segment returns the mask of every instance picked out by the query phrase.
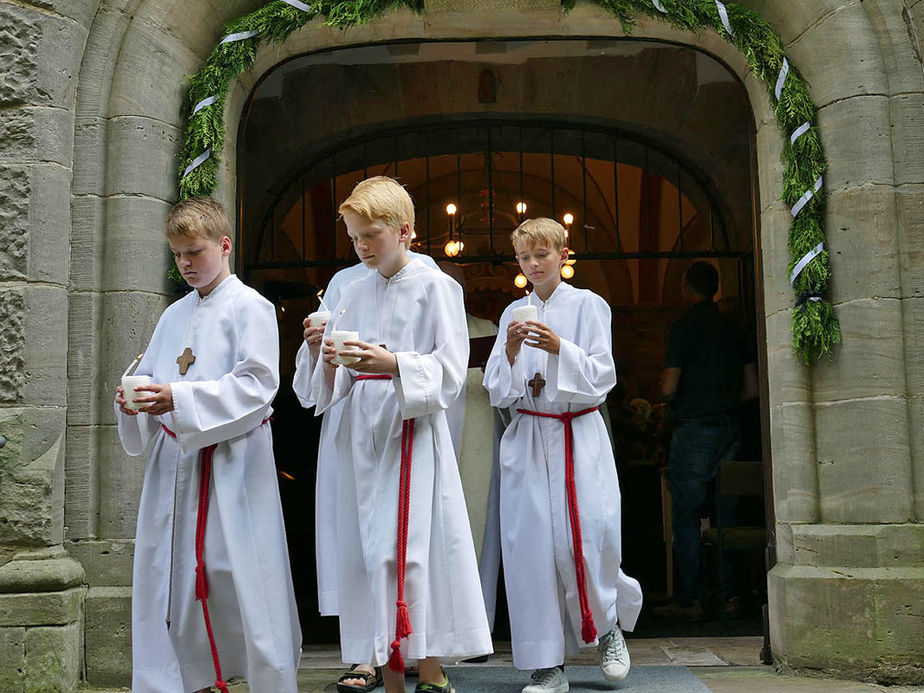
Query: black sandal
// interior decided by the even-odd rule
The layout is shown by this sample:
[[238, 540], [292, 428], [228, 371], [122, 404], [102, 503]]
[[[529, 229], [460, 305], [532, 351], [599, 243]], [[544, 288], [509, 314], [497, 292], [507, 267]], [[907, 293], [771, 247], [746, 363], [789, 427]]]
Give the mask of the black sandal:
[[[383, 679], [380, 667], [374, 667], [374, 674], [366, 671], [357, 670], [358, 664], [354, 664], [349, 671], [340, 676], [337, 683], [337, 691], [340, 693], [370, 693], [377, 687], [383, 685]], [[349, 679], [362, 679], [366, 682], [362, 685], [350, 684], [343, 683]]]

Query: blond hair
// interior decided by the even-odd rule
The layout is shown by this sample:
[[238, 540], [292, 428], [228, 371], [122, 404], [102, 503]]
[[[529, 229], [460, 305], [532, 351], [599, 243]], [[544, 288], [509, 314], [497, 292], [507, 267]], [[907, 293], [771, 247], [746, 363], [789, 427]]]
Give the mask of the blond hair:
[[511, 234], [511, 241], [516, 251], [516, 242], [523, 242], [530, 248], [538, 246], [547, 246], [559, 250], [566, 247], [565, 228], [559, 223], [551, 218], [540, 217], [532, 219], [528, 219], [519, 224]]
[[231, 237], [230, 222], [222, 205], [213, 199], [206, 197], [192, 197], [179, 202], [169, 211], [164, 232], [169, 241], [181, 237], [192, 238], [199, 237], [218, 242], [225, 236]]
[[[386, 176], [375, 176], [366, 179], [357, 184], [349, 196], [338, 208], [338, 213], [341, 215], [348, 210], [370, 221], [381, 220], [390, 228], [398, 232], [406, 222], [413, 231], [415, 222], [414, 206], [410, 196], [406, 189], [394, 179]], [[410, 232], [405, 244], [406, 249], [410, 247], [411, 238]]]

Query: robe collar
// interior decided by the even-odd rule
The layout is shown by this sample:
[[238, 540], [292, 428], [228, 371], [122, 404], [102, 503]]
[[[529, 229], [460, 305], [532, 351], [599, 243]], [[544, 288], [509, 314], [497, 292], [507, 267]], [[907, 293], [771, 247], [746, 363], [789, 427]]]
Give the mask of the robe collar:
[[212, 290], [209, 294], [204, 297], [200, 296], [198, 290], [194, 289], [192, 293], [195, 297], [197, 302], [200, 303], [208, 301], [214, 297], [226, 287], [234, 283], [232, 280], [238, 280], [235, 274], [231, 273], [217, 285]]
[[550, 296], [544, 301], [534, 294], [536, 298], [545, 310], [551, 305], [554, 304], [574, 288], [564, 282], [560, 282]]

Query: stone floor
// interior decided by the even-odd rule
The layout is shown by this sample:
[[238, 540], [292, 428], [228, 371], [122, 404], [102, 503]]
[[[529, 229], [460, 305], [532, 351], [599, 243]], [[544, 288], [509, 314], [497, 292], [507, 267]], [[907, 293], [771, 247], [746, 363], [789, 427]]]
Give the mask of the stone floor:
[[[713, 693], [924, 693], [924, 687], [888, 686], [827, 678], [786, 675], [777, 674], [772, 667], [762, 666], [758, 659], [763, 639], [759, 637], [701, 637], [697, 638], [635, 638], [627, 640], [633, 665], [688, 666]], [[299, 693], [337, 693], [333, 683], [343, 668], [336, 646], [305, 646], [299, 676]], [[495, 643], [497, 652], [484, 666], [512, 667], [510, 643]], [[597, 663], [595, 652], [569, 658], [568, 663], [576, 665]], [[249, 693], [246, 684], [231, 685], [231, 693]], [[108, 689], [96, 693], [113, 693], [129, 689]]]

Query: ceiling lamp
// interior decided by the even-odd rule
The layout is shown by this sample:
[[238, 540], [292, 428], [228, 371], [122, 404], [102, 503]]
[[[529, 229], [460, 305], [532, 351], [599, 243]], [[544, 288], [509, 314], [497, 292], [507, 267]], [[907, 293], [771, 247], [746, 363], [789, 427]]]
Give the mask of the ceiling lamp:
[[514, 280], [514, 283], [517, 288], [524, 289], [527, 285], [528, 281], [526, 277], [522, 273], [518, 273]]
[[560, 273], [562, 278], [566, 279], [570, 279], [574, 276], [575, 272], [574, 267], [569, 265], [566, 265], [561, 268]]

